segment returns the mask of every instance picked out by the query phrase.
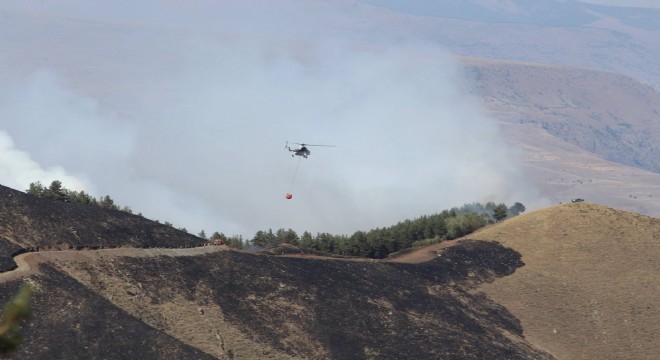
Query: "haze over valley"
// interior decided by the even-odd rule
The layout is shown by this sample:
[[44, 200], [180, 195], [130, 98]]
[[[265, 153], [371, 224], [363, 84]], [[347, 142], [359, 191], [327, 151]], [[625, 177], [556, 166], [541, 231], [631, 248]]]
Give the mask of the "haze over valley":
[[[655, 1], [575, 0], [384, 0], [128, 1], [0, 0], [0, 298], [4, 304], [13, 300], [0, 317], [0, 353], [15, 359], [164, 359], [394, 359], [407, 358], [514, 359], [655, 359], [660, 350], [658, 305], [660, 270], [660, 6]], [[300, 143], [314, 145], [306, 159], [289, 150]]]
[[[222, 228], [226, 233], [250, 236], [258, 229], [288, 227], [302, 230], [350, 233], [474, 201], [521, 201], [532, 208], [588, 195], [606, 204], [658, 217], [658, 103], [658, 28], [611, 14], [642, 14], [650, 18], [657, 10], [618, 9], [572, 2], [544, 2], [559, 14], [575, 13], [571, 27], [545, 19], [540, 7], [520, 1], [499, 9], [467, 1], [462, 14], [448, 14], [441, 7], [420, 15], [416, 3], [390, 1], [350, 2], [263, 2], [250, 5], [199, 3], [145, 3], [136, 9], [114, 1], [73, 8], [65, 2], [2, 2], [1, 33], [5, 50], [0, 58], [2, 147], [4, 163], [3, 183], [23, 191], [33, 181], [63, 180], [66, 186], [100, 195], [110, 193], [120, 202], [148, 216], [192, 230]], [[576, 174], [569, 158], [542, 158], [525, 151], [524, 141], [550, 153], [561, 152], [561, 143], [539, 142], [545, 133], [579, 147], [576, 151], [605, 160], [614, 173], [631, 174], [643, 169], [643, 175], [626, 175], [624, 193], [612, 194], [599, 181], [612, 182], [611, 173]], [[301, 166], [294, 185], [290, 182], [298, 164], [280, 150], [285, 141], [335, 144], [335, 149], [318, 149]], [[557, 167], [568, 173], [565, 181], [590, 181], [589, 187], [563, 184], [560, 192], [555, 188]], [[285, 192], [294, 192], [295, 201], [282, 203]], [[500, 124], [518, 123], [518, 131]]]

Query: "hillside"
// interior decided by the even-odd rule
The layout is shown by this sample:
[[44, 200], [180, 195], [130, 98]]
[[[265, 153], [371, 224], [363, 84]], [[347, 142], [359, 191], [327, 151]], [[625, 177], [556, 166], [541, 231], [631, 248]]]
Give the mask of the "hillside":
[[463, 79], [467, 92], [482, 99], [484, 107], [499, 122], [502, 136], [519, 151], [518, 156], [528, 180], [538, 189], [540, 196], [554, 203], [565, 202], [572, 198], [582, 198], [613, 207], [656, 217], [660, 216], [660, 175], [658, 171], [660, 164], [660, 149], [656, 144], [660, 134], [657, 124], [658, 110], [660, 106], [660, 93], [650, 87], [625, 76], [597, 71], [544, 64], [463, 57]]
[[[293, 251], [283, 255], [237, 251], [221, 246], [186, 248], [186, 233], [158, 233], [149, 238], [150, 249], [136, 248], [127, 243], [115, 248], [99, 248], [91, 239], [86, 248], [58, 250], [57, 241], [48, 247], [48, 237], [41, 238], [43, 248], [14, 258], [20, 268], [0, 274], [0, 294], [7, 300], [25, 278], [37, 286], [32, 316], [25, 325], [25, 342], [13, 359], [81, 358], [124, 358], [128, 355], [155, 359], [173, 355], [178, 358], [367, 359], [375, 358], [548, 359], [634, 358], [651, 360], [658, 351], [659, 317], [654, 301], [658, 298], [660, 226], [658, 219], [588, 203], [572, 203], [543, 209], [498, 223], [462, 239], [437, 244], [385, 261], [325, 258]], [[4, 259], [12, 257], [22, 238], [34, 235], [29, 229], [50, 226], [55, 233], [73, 223], [82, 233], [97, 234], [105, 244], [123, 244], [122, 213], [103, 211], [105, 217], [89, 218], [84, 208], [70, 207], [66, 221], [54, 221], [37, 208], [63, 211], [56, 206], [69, 206], [4, 188], [0, 203], [2, 218], [29, 221], [30, 227], [12, 227], [13, 243], [2, 237]], [[131, 229], [164, 226], [136, 216]], [[8, 204], [20, 204], [21, 217], [14, 214]], [[0, 222], [0, 232], [9, 234], [6, 222]], [[98, 228], [100, 218], [107, 225], [102, 233]]]
[[28, 196], [22, 192], [0, 185], [0, 238], [5, 245], [15, 251], [19, 248], [29, 251], [64, 249], [90, 249], [124, 247], [123, 246], [140, 248], [159, 247], [192, 247], [201, 245], [203, 240], [195, 236], [171, 227], [123, 211], [100, 208], [102, 207], [68, 203]]
[[[632, 8], [609, 6], [598, 6], [572, 1], [549, 0], [545, 1], [509, 1], [505, 2], [469, 0], [465, 1], [445, 1], [439, 2], [396, 0], [368, 0], [363, 2], [381, 9], [391, 9], [396, 15], [407, 14], [416, 15], [404, 23], [406, 31], [431, 40], [449, 48], [453, 53], [469, 56], [560, 65], [624, 74], [649, 84], [657, 89], [660, 85], [659, 36], [658, 9]], [[391, 23], [397, 24], [396, 20], [392, 18]]]
[[660, 220], [595, 204], [583, 202], [554, 206], [522, 215], [483, 229], [461, 239], [429, 246], [387, 261], [402, 263], [422, 263], [443, 255], [445, 250], [463, 242], [478, 239], [489, 239], [520, 253], [524, 265], [511, 275], [480, 285], [477, 289], [512, 312], [521, 322], [524, 336], [530, 343], [560, 359], [656, 359], [660, 349], [657, 340], [660, 335], [660, 314], [656, 302], [660, 294], [660, 230]]
[[525, 265], [510, 276], [483, 285], [479, 288], [508, 309], [521, 321], [525, 337], [535, 345], [562, 359], [655, 359], [660, 350], [660, 345], [657, 340], [660, 336], [660, 313], [656, 302], [660, 295], [660, 220], [588, 203], [576, 203], [551, 207], [515, 218], [473, 234], [468, 238], [493, 240], [520, 253]]
[[563, 26], [577, 27], [582, 26], [588, 26], [602, 16], [610, 16], [631, 26], [649, 30], [660, 30], [660, 22], [658, 18], [660, 10], [651, 8], [640, 9], [636, 8], [595, 5], [580, 1], [536, 0], [519, 0], [506, 2], [465, 0], [447, 0], [440, 2], [431, 2], [420, 0], [362, 0], [362, 2], [393, 9], [401, 12], [424, 16], [441, 17], [491, 23], [506, 23], [529, 24], [558, 27]]
[[583, 198], [589, 201], [606, 205], [615, 208], [660, 218], [660, 174], [651, 172], [605, 160], [551, 135], [541, 127], [526, 124], [501, 123], [502, 134], [520, 150], [519, 156], [528, 180], [536, 186], [541, 196], [556, 204], [569, 201], [574, 198]]
[[[163, 226], [137, 216], [61, 203], [2, 188], [0, 206], [2, 218], [0, 243], [12, 245], [11, 252], [3, 249], [5, 258], [11, 257], [25, 238], [28, 245], [40, 244], [15, 259], [20, 268], [0, 274], [0, 293], [7, 301], [25, 278], [37, 287], [31, 317], [24, 326], [25, 344], [11, 357], [17, 359], [89, 358], [216, 358], [252, 359], [257, 358], [382, 359], [395, 358], [550, 359], [549, 355], [531, 345], [524, 339], [519, 321], [504, 308], [474, 290], [478, 284], [509, 275], [522, 265], [519, 254], [490, 241], [463, 242], [447, 250], [443, 257], [421, 264], [405, 264], [358, 260], [334, 259], [297, 255], [279, 256], [230, 250], [222, 246], [187, 248], [195, 238], [184, 233], [164, 231]], [[88, 239], [65, 234], [72, 225], [78, 234], [90, 234]], [[133, 248], [137, 243], [154, 249]]]
[[563, 66], [469, 58], [463, 58], [465, 79], [470, 86], [470, 92], [482, 99], [490, 112], [499, 120], [519, 124], [527, 124], [542, 128], [552, 135], [608, 160], [660, 173], [660, 151], [655, 144], [660, 135], [660, 130], [657, 125], [660, 106], [660, 94], [656, 90], [633, 79], [622, 75]]

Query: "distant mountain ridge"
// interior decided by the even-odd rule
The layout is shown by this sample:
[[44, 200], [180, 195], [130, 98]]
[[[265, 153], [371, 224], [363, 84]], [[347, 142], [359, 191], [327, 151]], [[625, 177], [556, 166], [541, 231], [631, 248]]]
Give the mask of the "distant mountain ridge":
[[564, 202], [576, 197], [583, 198], [617, 208], [660, 218], [660, 149], [657, 145], [660, 134], [658, 123], [660, 115], [660, 93], [649, 86], [624, 75], [557, 65], [467, 57], [461, 57], [462, 73], [466, 93], [472, 94], [481, 99], [485, 110], [499, 122], [503, 136], [520, 151], [521, 164], [528, 178], [539, 189], [539, 195], [556, 203]]
[[472, 21], [499, 23], [512, 23], [559, 27], [574, 26], [586, 26], [604, 16], [612, 17], [630, 26], [653, 31], [660, 31], [660, 9], [597, 5], [576, 1], [542, 0], [519, 0], [507, 1], [479, 0], [466, 1], [462, 0], [428, 1], [424, 0], [361, 0], [362, 3], [378, 6], [413, 15], [444, 17]]
[[[464, 78], [469, 92], [484, 100], [485, 106], [501, 121], [539, 126], [555, 136], [611, 161], [660, 173], [660, 148], [656, 145], [660, 136], [660, 92], [631, 78], [617, 74], [574, 68], [531, 63], [511, 62], [484, 59], [464, 58]], [[592, 92], [597, 88], [601, 92]]]
[[543, 1], [437, 1], [365, 0], [360, 3], [415, 18], [406, 22], [406, 31], [428, 40], [442, 45], [459, 55], [572, 66], [596, 70], [620, 73], [631, 76], [660, 90], [660, 9], [602, 6], [574, 1], [547, 0]]

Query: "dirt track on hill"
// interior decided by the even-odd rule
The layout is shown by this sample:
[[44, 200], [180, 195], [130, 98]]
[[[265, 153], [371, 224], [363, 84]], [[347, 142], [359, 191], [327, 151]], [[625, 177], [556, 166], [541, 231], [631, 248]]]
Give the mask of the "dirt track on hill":
[[456, 239], [454, 240], [450, 240], [430, 245], [425, 246], [418, 249], [409, 253], [391, 259], [387, 259], [383, 261], [389, 262], [402, 263], [413, 264], [417, 264], [429, 261], [438, 256], [438, 252], [448, 247], [455, 245], [460, 239]]
[[[147, 248], [132, 248], [128, 247], [120, 248], [89, 250], [57, 250], [22, 253], [14, 257], [17, 267], [13, 270], [0, 273], [0, 283], [7, 282], [18, 278], [25, 277], [38, 273], [38, 264], [54, 260], [61, 261], [91, 262], [100, 259], [106, 259], [112, 257], [145, 257], [168, 256], [174, 257], [183, 256], [193, 256], [220, 251], [229, 251], [229, 246], [207, 246], [191, 248]], [[318, 259], [351, 261], [358, 262], [389, 262], [417, 264], [431, 260], [437, 256], [437, 252], [443, 249], [456, 244], [457, 239], [436, 244], [430, 245], [405, 255], [391, 259], [342, 258], [304, 254], [291, 254], [275, 255], [282, 257], [309, 258]]]
[[13, 258], [18, 268], [0, 274], [0, 283], [6, 282], [38, 273], [38, 264], [54, 260], [65, 261], [74, 260], [78, 262], [90, 262], [101, 258], [105, 259], [118, 256], [127, 257], [186, 256], [193, 256], [220, 251], [225, 251], [229, 249], [227, 246], [204, 246], [202, 247], [177, 249], [161, 248], [151, 248], [147, 249], [135, 248], [121, 248], [90, 250], [74, 250], [46, 251], [22, 253]]
[[[227, 251], [231, 249], [226, 246], [205, 246], [201, 247], [172, 249], [168, 248], [121, 248], [90, 250], [57, 250], [22, 253], [14, 257], [17, 267], [13, 270], [0, 273], [0, 283], [7, 282], [18, 278], [25, 277], [38, 273], [37, 265], [51, 260], [63, 261], [90, 262], [101, 258], [106, 259], [112, 257], [145, 257], [168, 256], [174, 257], [183, 256], [193, 256], [220, 251]], [[431, 260], [436, 256], [437, 251], [456, 244], [456, 239], [425, 247], [426, 251], [416, 251], [394, 259], [384, 260], [357, 258], [336, 258], [305, 254], [285, 254], [276, 256], [350, 261], [363, 262], [376, 262], [380, 261], [415, 264]]]

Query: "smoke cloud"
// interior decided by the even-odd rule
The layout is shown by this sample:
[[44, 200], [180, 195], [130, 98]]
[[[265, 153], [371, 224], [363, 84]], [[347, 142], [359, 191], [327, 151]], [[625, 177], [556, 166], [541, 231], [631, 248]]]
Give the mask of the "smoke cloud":
[[[29, 182], [56, 176], [69, 188], [82, 188], [96, 195], [111, 194], [115, 201], [149, 217], [197, 232], [203, 229], [251, 237], [258, 230], [291, 228], [297, 231], [344, 233], [380, 227], [474, 201], [521, 202], [532, 208], [538, 199], [518, 167], [515, 151], [501, 139], [496, 121], [485, 115], [478, 102], [461, 92], [456, 76], [458, 63], [440, 45], [409, 38], [383, 36], [397, 31], [390, 13], [342, 2], [272, 2], [259, 3], [259, 12], [248, 6], [196, 2], [183, 12], [163, 11], [171, 17], [153, 18], [159, 12], [149, 8], [142, 23], [139, 11], [133, 12], [130, 25], [107, 17], [103, 23], [76, 23], [35, 10], [33, 16], [52, 21], [54, 33], [63, 20], [70, 25], [68, 38], [77, 33], [76, 46], [55, 42], [62, 60], [50, 66], [38, 64], [0, 91], [0, 160], [9, 170], [0, 172], [0, 183], [22, 189]], [[309, 159], [293, 158], [284, 147], [285, 141], [336, 145], [332, 147], [312, 147]], [[29, 56], [29, 50], [20, 49], [3, 61], [0, 75], [10, 72], [7, 65]], [[114, 13], [89, 8], [75, 17], [98, 18]], [[104, 41], [101, 45], [83, 29], [90, 25]], [[96, 64], [96, 71], [80, 71], [88, 63]], [[111, 58], [103, 56], [109, 52], [127, 55]], [[293, 193], [293, 199], [285, 200], [284, 194]], [[202, 19], [195, 25], [194, 13]]]
[[36, 162], [32, 159], [28, 153], [15, 148], [13, 141], [9, 135], [4, 131], [0, 131], [0, 179], [2, 179], [2, 184], [15, 189], [24, 190], [28, 189], [29, 185], [34, 182], [40, 182], [46, 186], [55, 180], [59, 180], [67, 184], [70, 189], [79, 191], [89, 187], [86, 179], [76, 177], [69, 174], [60, 166], [54, 166], [44, 169]]

